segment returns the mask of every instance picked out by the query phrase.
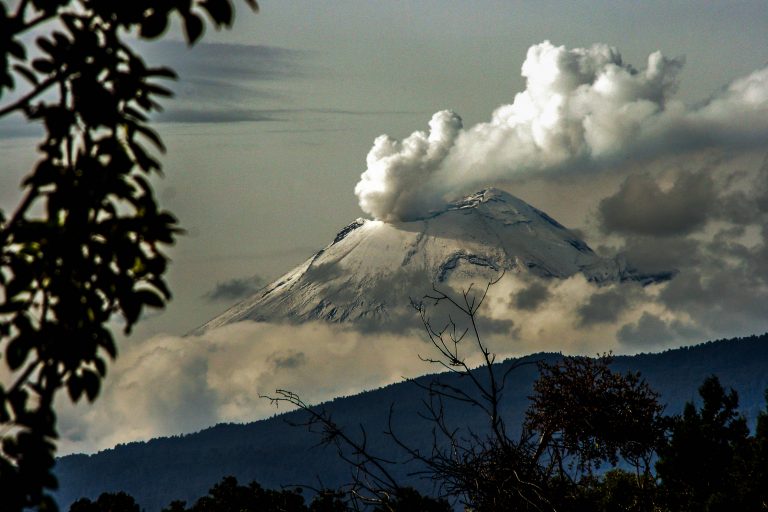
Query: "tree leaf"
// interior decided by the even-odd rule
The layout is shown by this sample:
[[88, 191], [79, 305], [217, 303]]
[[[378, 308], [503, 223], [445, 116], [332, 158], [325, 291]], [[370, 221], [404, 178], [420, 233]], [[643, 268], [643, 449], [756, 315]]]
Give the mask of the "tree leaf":
[[204, 32], [204, 25], [199, 16], [193, 13], [190, 13], [184, 16], [184, 29], [189, 46], [194, 45]]
[[153, 14], [144, 19], [140, 28], [140, 36], [143, 38], [150, 39], [158, 37], [163, 34], [167, 27], [168, 18], [161, 14]]
[[14, 71], [20, 74], [29, 82], [33, 85], [38, 85], [39, 81], [36, 75], [28, 68], [19, 64], [15, 64], [13, 67]]
[[19, 335], [10, 341], [5, 351], [7, 366], [14, 371], [20, 368], [26, 360], [32, 347], [31, 341], [27, 335]]
[[141, 289], [136, 292], [136, 297], [144, 304], [151, 307], [158, 308], [163, 308], [165, 304], [161, 296], [158, 295], [154, 292], [148, 289]]
[[258, 12], [259, 10], [259, 6], [257, 1], [255, 0], [245, 0], [246, 4], [255, 12]]
[[93, 402], [99, 394], [100, 388], [100, 382], [101, 380], [98, 375], [94, 372], [86, 369], [82, 371], [82, 379], [83, 387], [89, 402]]
[[44, 74], [49, 74], [51, 73], [56, 69], [52, 61], [47, 59], [39, 58], [32, 61], [32, 67], [37, 71]]
[[68, 394], [72, 402], [77, 403], [82, 395], [83, 390], [83, 386], [81, 381], [79, 377], [75, 374], [71, 374], [67, 381], [67, 388]]

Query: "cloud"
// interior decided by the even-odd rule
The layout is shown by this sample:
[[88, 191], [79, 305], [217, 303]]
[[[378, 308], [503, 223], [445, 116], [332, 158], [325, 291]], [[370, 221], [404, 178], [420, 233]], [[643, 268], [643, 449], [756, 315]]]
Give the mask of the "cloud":
[[[385, 136], [378, 137], [367, 157], [367, 167], [355, 189], [361, 208], [377, 219], [388, 221], [411, 220], [427, 216], [446, 201], [481, 187], [502, 182], [517, 182], [535, 176], [570, 174], [590, 169], [621, 169], [626, 159], [647, 160], [710, 148], [763, 148], [768, 132], [768, 67], [736, 80], [701, 105], [691, 108], [673, 99], [684, 59], [664, 57], [659, 51], [650, 55], [644, 69], [638, 70], [625, 62], [615, 48], [600, 43], [586, 48], [569, 49], [546, 42], [530, 47], [522, 67], [527, 89], [516, 95], [513, 102], [494, 110], [490, 121], [465, 129], [459, 116], [449, 111], [438, 112], [431, 120], [429, 132], [418, 131], [401, 141]], [[699, 221], [699, 215], [680, 220], [672, 229], [684, 230]], [[657, 198], [666, 200], [665, 191], [657, 190]], [[633, 182], [634, 189], [642, 188], [643, 183]], [[704, 182], [701, 193], [707, 192]]]
[[[673, 315], [683, 315], [706, 335], [731, 336], [763, 332], [767, 327], [768, 275], [768, 212], [763, 208], [768, 180], [768, 159], [754, 155], [746, 160], [727, 159], [701, 166], [699, 171], [671, 174], [663, 172], [645, 173], [637, 180], [630, 177], [620, 186], [618, 191], [601, 201], [596, 214], [603, 229], [609, 231], [618, 243], [609, 250], [622, 251], [630, 266], [652, 271], [674, 268], [679, 272], [657, 296], [657, 304]], [[624, 332], [628, 336], [637, 331], [637, 327]], [[648, 190], [647, 194], [633, 194], [639, 190]], [[644, 325], [651, 326], [650, 319]]]
[[662, 347], [666, 345], [671, 341], [675, 339], [675, 335], [669, 325], [658, 317], [646, 311], [636, 323], [626, 325], [619, 330], [618, 335], [619, 340], [623, 343], [637, 347], [645, 348], [652, 347]]
[[140, 53], [147, 56], [152, 65], [171, 65], [183, 79], [216, 77], [224, 83], [234, 80], [248, 80], [271, 81], [284, 80], [300, 76], [303, 71], [298, 62], [306, 55], [303, 51], [273, 46], [225, 43], [199, 42], [192, 48], [180, 41], [161, 40], [148, 43], [137, 43]]
[[293, 369], [298, 368], [307, 364], [307, 359], [304, 352], [297, 352], [290, 350], [280, 353], [273, 354], [269, 357], [268, 361], [274, 364], [276, 368], [284, 368]]
[[164, 123], [222, 123], [245, 122], [263, 122], [280, 121], [281, 119], [274, 117], [270, 111], [265, 112], [251, 109], [222, 109], [176, 108], [172, 108], [160, 116], [156, 121]]
[[634, 174], [627, 177], [617, 193], [602, 200], [598, 208], [603, 229], [607, 232], [614, 232], [660, 236], [671, 236], [689, 233], [703, 226], [717, 207], [717, 196], [712, 178], [704, 173], [697, 174], [685, 173], [677, 179], [668, 190], [662, 190], [658, 182], [647, 174]]
[[[59, 409], [62, 452], [92, 451], [123, 442], [193, 431], [221, 422], [245, 422], [267, 417], [275, 412], [269, 402], [259, 397], [281, 387], [298, 393], [311, 404], [441, 369], [425, 363], [419, 358], [436, 356], [422, 328], [414, 330], [415, 311], [408, 322], [404, 317], [393, 320], [410, 328], [392, 329], [389, 323], [383, 326], [311, 322], [298, 325], [246, 322], [235, 323], [185, 338], [165, 335], [124, 343], [118, 360], [110, 369], [102, 394], [94, 405], [69, 406], [64, 400]], [[594, 354], [600, 352], [633, 353], [695, 343], [711, 339], [763, 332], [766, 328], [768, 296], [768, 221], [758, 219], [744, 230], [723, 228], [699, 240], [684, 238], [684, 244], [664, 237], [642, 237], [652, 245], [650, 252], [671, 252], [681, 271], [672, 281], [644, 287], [636, 283], [592, 284], [580, 273], [565, 279], [535, 277], [525, 271], [508, 273], [490, 289], [476, 322], [483, 341], [500, 359], [543, 351], [556, 351], [572, 354]], [[428, 316], [436, 328], [442, 328], [450, 317], [458, 322], [458, 333], [471, 326], [460, 314], [428, 305]], [[459, 344], [460, 355], [473, 364], [481, 362], [477, 345], [471, 334]], [[695, 257], [686, 263], [686, 250], [695, 249]]]
[[256, 275], [243, 278], [235, 278], [222, 282], [217, 283], [215, 287], [204, 294], [205, 299], [212, 302], [219, 301], [235, 301], [252, 295], [265, 285], [265, 283], [262, 277]]
[[[611, 253], [623, 252], [629, 266], [649, 272], [677, 269], [677, 277], [666, 283], [644, 287], [627, 282], [598, 286], [579, 274], [563, 279], [539, 279], [525, 273], [510, 273], [490, 291], [478, 321], [483, 340], [500, 357], [543, 351], [588, 354], [610, 350], [629, 353], [765, 331], [768, 299], [768, 160], [758, 167], [740, 155], [763, 151], [768, 129], [767, 92], [768, 72], [758, 72], [736, 81], [702, 105], [690, 109], [672, 99], [682, 61], [653, 54], [640, 72], [623, 62], [617, 51], [604, 45], [572, 50], [544, 43], [530, 49], [522, 71], [528, 83], [512, 104], [499, 107], [489, 122], [465, 129], [458, 115], [446, 110], [433, 115], [428, 131], [417, 132], [401, 141], [385, 136], [377, 138], [367, 160], [368, 168], [355, 189], [363, 209], [376, 217], [390, 222], [428, 214], [449, 196], [480, 184], [519, 183], [530, 177], [555, 180], [563, 176], [585, 176], [594, 210], [582, 230], [605, 237], [603, 249]], [[432, 354], [416, 318], [403, 314], [382, 327], [372, 322], [355, 326], [319, 323], [293, 325], [241, 322], [189, 337], [161, 336], [126, 343], [95, 406], [61, 407], [62, 451], [94, 450], [127, 441], [192, 431], [223, 421], [251, 421], [275, 413], [269, 402], [258, 397], [279, 387], [294, 390], [311, 403], [372, 388], [431, 371], [417, 356]], [[220, 283], [205, 296], [210, 300], [235, 300], [255, 290], [247, 279]], [[478, 362], [476, 346], [469, 340], [460, 347], [471, 361]], [[316, 272], [333, 272], [334, 268], [315, 268]], [[596, 166], [601, 172], [582, 172]]]
[[578, 307], [577, 312], [579, 316], [579, 323], [582, 325], [589, 325], [601, 323], [611, 323], [616, 321], [621, 315], [631, 304], [631, 294], [636, 288], [628, 285], [623, 287], [618, 287], [604, 291], [597, 291], [589, 297], [585, 303]]
[[535, 310], [544, 304], [550, 296], [549, 290], [545, 284], [541, 282], [533, 282], [528, 287], [513, 294], [512, 299], [515, 308], [523, 310]]
[[164, 84], [175, 92], [174, 101], [164, 102], [168, 110], [154, 116], [157, 122], [210, 123], [252, 121], [268, 121], [279, 120], [274, 110], [258, 109], [253, 105], [284, 99], [286, 94], [274, 88], [276, 83], [299, 78], [307, 72], [303, 63], [304, 52], [273, 46], [200, 42], [192, 50], [182, 42], [158, 41], [151, 43], [138, 43], [138, 47], [152, 65], [169, 65], [179, 74], [179, 81]]
[[276, 412], [274, 406], [258, 395], [272, 394], [278, 388], [294, 390], [311, 404], [342, 395], [349, 395], [425, 373], [431, 368], [418, 358], [418, 353], [427, 350], [423, 339], [384, 334], [373, 336], [325, 323], [309, 323], [298, 326], [242, 322], [212, 330], [200, 336], [182, 337], [159, 335], [143, 341], [126, 341], [116, 362], [111, 366], [101, 394], [94, 404], [69, 405], [68, 401], [60, 403], [58, 411], [62, 453], [103, 449], [118, 443], [198, 430], [220, 422], [243, 422], [268, 417]]

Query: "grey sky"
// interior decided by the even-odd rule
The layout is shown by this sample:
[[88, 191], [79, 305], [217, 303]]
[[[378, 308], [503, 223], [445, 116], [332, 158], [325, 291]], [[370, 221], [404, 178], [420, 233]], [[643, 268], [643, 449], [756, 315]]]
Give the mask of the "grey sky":
[[[571, 48], [603, 43], [617, 47], [625, 62], [643, 70], [652, 51], [686, 58], [676, 97], [691, 106], [704, 101], [732, 81], [768, 65], [768, 9], [764, 0], [723, 2], [683, 1], [489, 1], [419, 0], [395, 2], [260, 0], [261, 12], [255, 16], [240, 5], [233, 31], [209, 32], [203, 42], [191, 50], [176, 41], [147, 44], [149, 60], [176, 67], [182, 79], [171, 86], [178, 94], [156, 120], [169, 152], [162, 158], [166, 178], [155, 182], [163, 205], [176, 213], [187, 233], [171, 251], [170, 282], [175, 298], [166, 311], [149, 317], [122, 346], [127, 356], [152, 334], [180, 335], [200, 325], [228, 306], [227, 302], [208, 300], [224, 284], [239, 285], [254, 274], [269, 282], [333, 240], [337, 231], [362, 214], [353, 191], [375, 138], [385, 133], [399, 139], [426, 128], [433, 113], [448, 108], [462, 116], [465, 128], [487, 120], [499, 105], [512, 103], [525, 84], [519, 72], [528, 48], [545, 40]], [[640, 161], [621, 162], [621, 173], [595, 172], [526, 179], [509, 190], [568, 226], [579, 230], [594, 249], [612, 252], [625, 248], [634, 261], [653, 267], [698, 265], [696, 274], [681, 273], [650, 312], [638, 310], [635, 319], [620, 326], [622, 350], [650, 349], [641, 339], [650, 332], [663, 344], [684, 332], [671, 309], [684, 308], [689, 318], [706, 320], [711, 314], [707, 301], [724, 295], [744, 316], [733, 316], [725, 305], [719, 311], [733, 318], [734, 336], [759, 327], [766, 291], [753, 285], [752, 275], [768, 268], [766, 247], [752, 242], [761, 236], [751, 205], [768, 204], [764, 192], [729, 181], [737, 172], [758, 170], [763, 154], [734, 157], [732, 171], [717, 173], [689, 187], [697, 173], [709, 173], [710, 156], [699, 154], [682, 162], [669, 155], [651, 171]], [[16, 203], [20, 177], [33, 165], [36, 142], [18, 119], [0, 122], [0, 207], [7, 211]], [[277, 352], [293, 331], [267, 325], [244, 328], [248, 336], [267, 331], [272, 338], [257, 350], [242, 334], [242, 350], [253, 350], [253, 361], [273, 361], [273, 366], [294, 367], [313, 362], [312, 332], [309, 326], [294, 352]], [[634, 308], [642, 299], [610, 289], [588, 300], [574, 318], [596, 332]], [[675, 226], [653, 230], [659, 212], [650, 207], [634, 210], [623, 201], [635, 189], [675, 205], [702, 209]], [[391, 355], [395, 359], [378, 380], [362, 374], [344, 387], [322, 389], [326, 397], [418, 373], [409, 355]], [[218, 412], [194, 422], [143, 431], [138, 437], [198, 428], [216, 420], [248, 420], [253, 403], [239, 413]], [[522, 295], [531, 305], [545, 295], [550, 303], [568, 303], [566, 288], [587, 285], [562, 283]], [[533, 325], [559, 325], [539, 306], [514, 322], [533, 338]], [[715, 225], [738, 217], [747, 225], [743, 233]], [[594, 351], [587, 341], [573, 340], [566, 351]], [[524, 290], [501, 290], [504, 305]], [[372, 368], [381, 356], [358, 338], [362, 350], [371, 350]], [[706, 238], [721, 240], [728, 253], [719, 253]], [[244, 380], [242, 394], [255, 392], [251, 382]], [[608, 212], [614, 215], [612, 225], [599, 216]], [[131, 437], [103, 439], [102, 446]], [[322, 332], [331, 343], [339, 333]], [[77, 425], [81, 415], [72, 413], [70, 420]], [[629, 232], [645, 237], [624, 240]], [[222, 351], [230, 340], [221, 338]]]
[[[175, 262], [170, 274], [176, 299], [166, 312], [150, 320], [147, 331], [184, 332], [216, 313], [219, 306], [199, 299], [218, 282], [258, 273], [270, 280], [330, 241], [336, 230], [362, 214], [352, 190], [365, 166], [365, 157], [374, 138], [384, 132], [399, 138], [424, 127], [434, 111], [450, 107], [462, 116], [466, 126], [485, 120], [497, 105], [511, 102], [524, 85], [519, 70], [528, 47], [547, 39], [570, 47], [602, 42], [617, 46], [626, 61], [643, 68], [648, 54], [660, 48], [668, 56], [686, 56], [678, 97], [691, 104], [703, 99], [734, 78], [764, 66], [768, 57], [768, 10], [763, 2], [507, 2], [503, 1], [325, 2], [264, 0], [257, 16], [241, 8], [233, 31], [209, 32], [203, 43], [190, 50], [175, 42], [148, 44], [149, 60], [177, 67], [182, 80], [173, 86], [179, 97], [166, 103], [167, 115], [159, 127], [170, 150], [163, 160], [167, 178], [157, 183], [161, 195], [189, 232], [172, 251]], [[7, 210], [16, 196], [18, 177], [33, 161], [29, 151], [33, 140], [13, 137], [24, 130], [17, 120], [0, 128], [0, 153], [5, 170], [0, 185], [0, 202]], [[570, 200], [570, 210], [563, 208], [557, 192], [530, 182], [528, 200], [573, 227], [580, 227], [594, 203]]]

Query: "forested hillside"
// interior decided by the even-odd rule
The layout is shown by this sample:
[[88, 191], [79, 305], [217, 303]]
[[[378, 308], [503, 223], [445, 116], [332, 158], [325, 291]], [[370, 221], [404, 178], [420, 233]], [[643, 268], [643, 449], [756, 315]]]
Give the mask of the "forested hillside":
[[[307, 413], [298, 411], [245, 425], [223, 424], [189, 435], [121, 445], [94, 455], [73, 455], [60, 458], [56, 470], [60, 481], [59, 504], [66, 509], [73, 500], [84, 496], [95, 498], [104, 491], [127, 491], [148, 511], [158, 510], [174, 499], [192, 501], [225, 475], [233, 475], [243, 482], [255, 480], [267, 487], [302, 484], [316, 488], [336, 487], [349, 481], [351, 468], [338, 458], [333, 447], [318, 446], [319, 437], [286, 422], [301, 422]], [[652, 388], [660, 392], [668, 414], [681, 412], [686, 401], [695, 401], [699, 387], [708, 375], [717, 375], [724, 386], [738, 391], [742, 410], [752, 424], [759, 410], [764, 407], [764, 392], [768, 385], [768, 334], [759, 336], [715, 341], [656, 354], [616, 357], [612, 366], [615, 371], [640, 371]], [[321, 406], [330, 412], [336, 423], [358, 433], [360, 424], [367, 433], [369, 452], [391, 456], [397, 453], [390, 438], [383, 434], [393, 404], [392, 423], [395, 432], [412, 446], [428, 450], [431, 446], [431, 424], [418, 416], [426, 393], [419, 385], [428, 383], [435, 376], [425, 376], [414, 382], [405, 382], [350, 397], [340, 398]], [[535, 364], [521, 366], [511, 372], [502, 412], [509, 427], [520, 425], [538, 372]], [[447, 412], [448, 422], [482, 433], [487, 427], [487, 419], [475, 409], [452, 402]], [[406, 476], [415, 468], [404, 465], [396, 469], [397, 476], [429, 492], [429, 484]], [[557, 354], [536, 354], [523, 359], [553, 361], [561, 357]], [[444, 381], [468, 389], [457, 377], [445, 377]], [[499, 374], [514, 364], [518, 361], [498, 363]]]

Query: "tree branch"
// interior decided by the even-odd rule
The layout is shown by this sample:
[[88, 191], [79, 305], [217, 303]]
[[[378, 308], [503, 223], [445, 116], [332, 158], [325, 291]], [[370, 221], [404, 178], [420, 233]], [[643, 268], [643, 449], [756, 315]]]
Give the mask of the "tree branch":
[[39, 84], [31, 91], [14, 102], [4, 107], [0, 108], [0, 118], [5, 116], [18, 110], [22, 110], [35, 98], [44, 92], [50, 87], [56, 83], [60, 78], [57, 74], [47, 79]]

